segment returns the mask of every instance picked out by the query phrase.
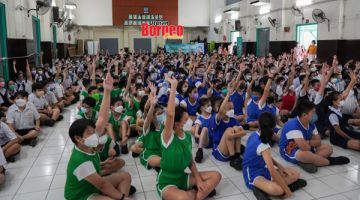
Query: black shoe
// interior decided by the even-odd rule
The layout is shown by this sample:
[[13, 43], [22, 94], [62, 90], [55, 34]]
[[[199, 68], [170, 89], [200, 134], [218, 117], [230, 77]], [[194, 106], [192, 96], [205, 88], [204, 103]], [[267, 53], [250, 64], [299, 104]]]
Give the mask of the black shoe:
[[203, 151], [200, 147], [196, 153], [195, 160], [197, 163], [201, 163], [201, 162], [203, 158]]
[[257, 200], [271, 200], [266, 193], [259, 189], [260, 188], [254, 187], [253, 189], [253, 193]]
[[116, 156], [120, 156], [121, 151], [118, 143], [116, 142], [114, 147], [112, 148], [115, 150], [116, 154]]
[[31, 147], [35, 147], [37, 143], [38, 142], [36, 138], [35, 139], [31, 139], [29, 142], [29, 144]]
[[134, 194], [135, 192], [136, 194], [136, 188], [135, 187], [131, 185], [129, 192], [129, 196]]
[[124, 154], [128, 154], [129, 153], [127, 145], [123, 146], [121, 148], [121, 153]]
[[63, 115], [59, 115], [57, 121], [56, 119], [57, 122], [62, 120], [64, 118]]
[[230, 161], [230, 166], [239, 171], [242, 170], [242, 160], [241, 158], [237, 158], [235, 159]]
[[306, 186], [307, 184], [307, 182], [303, 179], [299, 179], [293, 183], [289, 185], [288, 184], [289, 189], [293, 192], [298, 190]]
[[245, 151], [246, 146], [245, 148], [245, 146], [241, 144], [241, 153], [239, 154], [243, 155]]
[[315, 165], [308, 163], [303, 163], [299, 162], [298, 165], [299, 166], [305, 171], [309, 173], [316, 173], [318, 171], [318, 167], [315, 166]]
[[207, 198], [210, 198], [215, 196], [216, 194], [216, 190], [215, 189], [213, 190], [208, 194]]
[[195, 137], [194, 139], [196, 144], [199, 144], [199, 138]]
[[158, 174], [160, 171], [160, 167], [153, 167], [153, 168]]
[[133, 152], [132, 153], [132, 157], [135, 158], [139, 157], [140, 154]]
[[348, 158], [344, 156], [340, 156], [336, 157], [330, 157], [326, 158], [328, 159], [330, 164], [328, 165], [341, 165], [348, 164], [350, 162], [349, 158]]
[[248, 124], [243, 124], [242, 127], [244, 130], [249, 130], [250, 129], [250, 125]]
[[45, 125], [49, 127], [53, 127], [55, 123], [55, 120], [51, 119], [49, 119], [45, 121]]
[[14, 163], [15, 161], [15, 156], [13, 155], [11, 156], [7, 158], [6, 157], [7, 162]]

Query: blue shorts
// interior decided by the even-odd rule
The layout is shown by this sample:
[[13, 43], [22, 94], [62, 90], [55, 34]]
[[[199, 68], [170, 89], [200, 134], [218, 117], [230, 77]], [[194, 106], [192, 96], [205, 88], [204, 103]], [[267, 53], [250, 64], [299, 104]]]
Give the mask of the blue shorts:
[[230, 157], [229, 156], [225, 156], [219, 151], [217, 147], [213, 149], [212, 154], [217, 160], [224, 162], [228, 162], [230, 159]]
[[252, 169], [248, 167], [244, 167], [243, 170], [243, 175], [246, 186], [250, 189], [253, 190], [254, 186], [254, 182], [256, 178], [260, 177], [264, 177], [266, 179], [270, 181], [272, 180], [269, 170], [266, 168], [265, 167], [263, 168]]
[[278, 135], [280, 134], [278, 134], [281, 129], [279, 128], [274, 127], [276, 128], [273, 129], [274, 133], [274, 134]]
[[286, 149], [282, 148], [280, 148], [280, 153], [281, 157], [285, 159], [285, 160], [294, 164], [296, 164], [299, 162], [296, 159], [296, 154], [299, 149], [300, 148], [296, 147], [292, 149], [290, 153], [287, 152]]

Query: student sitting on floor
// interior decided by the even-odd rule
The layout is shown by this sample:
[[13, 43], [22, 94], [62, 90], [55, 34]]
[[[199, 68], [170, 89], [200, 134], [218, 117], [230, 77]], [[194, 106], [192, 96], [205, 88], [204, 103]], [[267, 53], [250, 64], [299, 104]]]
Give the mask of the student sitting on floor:
[[310, 173], [314, 173], [317, 171], [317, 167], [323, 166], [334, 165], [340, 165], [349, 163], [349, 158], [341, 156], [337, 157], [330, 157], [333, 151], [331, 145], [327, 144], [322, 144], [321, 139], [316, 128], [314, 123], [316, 120], [315, 105], [309, 101], [304, 100], [298, 102], [297, 108], [298, 112], [298, 116], [286, 122], [282, 130], [282, 131], [279, 143], [279, 148], [281, 157], [287, 161], [292, 163], [297, 164], [306, 171]]
[[253, 191], [255, 196], [258, 199], [264, 200], [269, 199], [266, 195], [277, 196], [283, 196], [288, 197], [292, 196], [292, 192], [306, 186], [306, 181], [299, 178], [300, 174], [296, 169], [290, 168], [285, 168], [273, 159], [271, 153], [271, 148], [269, 143], [271, 142], [274, 134], [273, 130], [276, 124], [274, 117], [271, 113], [265, 112], [259, 116], [259, 130], [253, 133], [248, 139], [245, 151], [243, 163], [243, 176], [247, 187]]
[[96, 105], [96, 100], [91, 97], [86, 97], [82, 102], [81, 107], [79, 111], [76, 116], [76, 119], [87, 119], [92, 121], [95, 122], [98, 117], [98, 113], [94, 108]]
[[32, 86], [33, 93], [29, 94], [28, 101], [34, 105], [40, 114], [41, 118], [40, 119], [42, 124], [44, 124], [51, 127], [54, 126], [55, 122], [62, 119], [62, 117], [60, 114], [60, 109], [56, 107], [53, 109], [46, 100], [45, 98], [44, 85], [41, 83], [34, 83]]
[[113, 84], [113, 80], [110, 74], [108, 74], [104, 82], [104, 97], [102, 102], [99, 116], [97, 119], [96, 124], [92, 121], [85, 119], [78, 119], [70, 126], [69, 133], [71, 139], [75, 145], [70, 158], [67, 169], [67, 176], [64, 193], [66, 199], [71, 200], [87, 199], [92, 200], [97, 200], [109, 198], [114, 199], [128, 199], [127, 196], [130, 195], [136, 191], [135, 187], [131, 187], [131, 177], [129, 173], [123, 172], [114, 173], [111, 175], [104, 177], [101, 176], [101, 167], [99, 155], [94, 149], [99, 145], [99, 137], [97, 133], [101, 133], [104, 131], [108, 118], [110, 103], [110, 94]]
[[3, 152], [1, 148], [0, 149], [0, 185], [2, 185], [5, 181], [5, 171], [6, 171], [4, 166], [8, 163], [7, 162]]
[[24, 142], [29, 144], [34, 147], [37, 143], [37, 136], [39, 135], [40, 127], [40, 115], [37, 110], [33, 104], [27, 101], [28, 93], [24, 91], [20, 91], [15, 94], [15, 103], [9, 108], [6, 116], [7, 118], [7, 123], [10, 129], [16, 134], [18, 138], [20, 143]]
[[[9, 128], [7, 124], [2, 121], [0, 121], [0, 145], [5, 156], [8, 162], [13, 162], [15, 161], [15, 157], [18, 153], [19, 154], [21, 147], [18, 141], [19, 141], [15, 133]], [[0, 112], [0, 118], [6, 117], [4, 115], [4, 113]]]

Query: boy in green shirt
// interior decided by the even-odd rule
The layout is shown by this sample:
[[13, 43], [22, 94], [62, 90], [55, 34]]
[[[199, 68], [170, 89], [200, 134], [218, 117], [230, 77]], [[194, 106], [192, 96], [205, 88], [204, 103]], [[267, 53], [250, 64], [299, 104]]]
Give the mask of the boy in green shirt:
[[78, 119], [70, 126], [69, 135], [75, 145], [70, 158], [67, 169], [67, 177], [64, 192], [65, 199], [70, 200], [84, 200], [88, 199], [93, 200], [110, 198], [115, 199], [128, 199], [127, 196], [135, 192], [135, 188], [131, 186], [131, 177], [129, 173], [123, 172], [115, 173], [109, 176], [103, 177], [101, 175], [100, 155], [95, 150], [99, 143], [99, 137], [98, 133], [103, 133], [108, 119], [108, 115], [110, 104], [110, 93], [112, 88], [113, 80], [110, 74], [107, 75], [103, 85], [105, 90], [104, 97], [96, 124], [90, 120], [84, 119]]
[[79, 111], [76, 116], [76, 119], [82, 119], [82, 118], [90, 120], [94, 122], [95, 122], [98, 117], [98, 113], [97, 111], [92, 108], [94, 108], [96, 104], [96, 100], [91, 97], [86, 97], [82, 102], [81, 106], [79, 110]]

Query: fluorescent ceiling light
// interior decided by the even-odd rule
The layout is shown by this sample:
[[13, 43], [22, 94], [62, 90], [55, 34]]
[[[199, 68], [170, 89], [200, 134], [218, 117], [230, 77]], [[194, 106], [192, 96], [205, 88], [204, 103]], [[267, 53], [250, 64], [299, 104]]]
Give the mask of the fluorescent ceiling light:
[[296, 3], [297, 8], [298, 7], [307, 6], [312, 4], [312, 0], [297, 0]]
[[260, 6], [259, 13], [260, 15], [269, 13], [270, 11], [270, 7], [271, 9], [270, 5], [266, 5], [261, 7]]
[[51, 6], [54, 7], [56, 7], [56, 0], [52, 0]]
[[77, 6], [74, 2], [70, 1], [68, 1], [65, 3], [65, 7], [70, 10], [74, 10], [78, 7]]
[[220, 23], [222, 20], [222, 16], [221, 15], [217, 15], [216, 17], [215, 15], [215, 21], [214, 19], [215, 23]]
[[268, 0], [257, 0], [250, 2], [251, 5], [258, 6], [262, 6], [267, 5], [271, 2]]
[[238, 19], [239, 15], [239, 12], [235, 12], [233, 13], [232, 13], [230, 18], [233, 20]]

